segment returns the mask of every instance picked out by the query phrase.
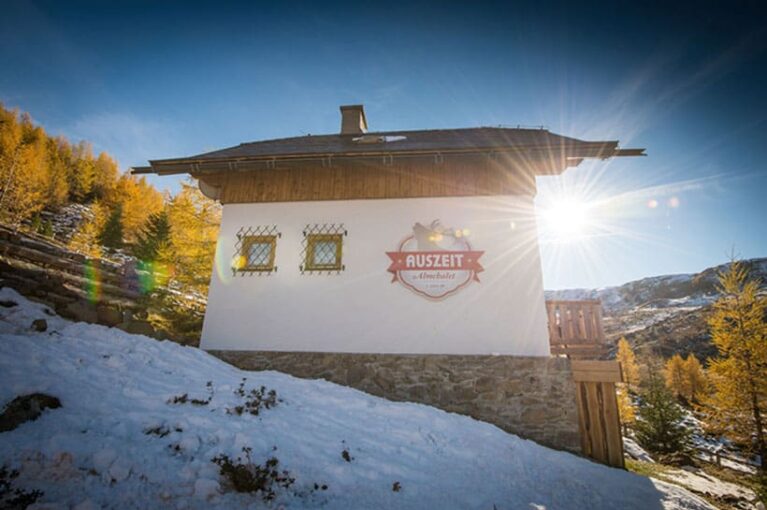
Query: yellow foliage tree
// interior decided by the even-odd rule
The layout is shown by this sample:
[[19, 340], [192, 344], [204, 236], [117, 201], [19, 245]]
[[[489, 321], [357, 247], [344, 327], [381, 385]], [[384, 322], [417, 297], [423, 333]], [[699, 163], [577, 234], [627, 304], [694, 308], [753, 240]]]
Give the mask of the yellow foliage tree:
[[56, 210], [67, 203], [69, 191], [67, 161], [61, 147], [58, 139], [52, 138], [46, 139], [47, 158], [48, 162], [47, 171], [46, 207]]
[[686, 376], [684, 359], [679, 354], [675, 354], [665, 362], [665, 377], [666, 385], [675, 397], [680, 398], [685, 398], [689, 394], [689, 390]]
[[112, 192], [109, 196], [108, 201], [112, 207], [121, 206], [122, 210], [122, 219], [123, 237], [126, 243], [131, 244], [135, 242], [142, 228], [150, 216], [161, 211], [164, 206], [163, 196], [150, 184], [143, 177], [138, 178], [127, 173], [120, 176]]
[[733, 261], [728, 269], [719, 275], [719, 289], [721, 296], [714, 305], [714, 310], [708, 321], [713, 341], [719, 351], [719, 358], [711, 361], [708, 370], [713, 392], [706, 402], [709, 413], [708, 423], [710, 427], [746, 444], [751, 444], [760, 456], [763, 471], [767, 454], [767, 445], [765, 441], [765, 414], [767, 410], [767, 325], [764, 320], [767, 309], [767, 296], [759, 295], [760, 283], [751, 277], [747, 266], [739, 261]]
[[220, 205], [204, 196], [194, 183], [182, 183], [182, 190], [168, 203], [168, 218], [170, 226], [170, 256], [172, 260], [171, 279], [202, 294], [206, 294], [211, 274], [221, 215]]
[[42, 129], [34, 126], [27, 114], [19, 116], [17, 112], [5, 110], [0, 104], [0, 219], [14, 227], [18, 227], [22, 221], [35, 215], [44, 208], [47, 183], [47, 164], [46, 135]]
[[630, 389], [636, 388], [640, 381], [639, 372], [639, 368], [637, 364], [635, 355], [630, 345], [624, 336], [618, 341], [618, 349], [616, 358], [620, 363], [623, 381], [625, 382]]
[[110, 195], [113, 191], [117, 184], [119, 172], [117, 162], [111, 156], [104, 152], [101, 152], [94, 162], [94, 168], [95, 172], [93, 186], [93, 193], [97, 198], [102, 199]]
[[94, 202], [91, 206], [91, 211], [92, 215], [88, 218], [84, 218], [69, 243], [69, 247], [73, 250], [93, 258], [100, 258], [102, 255], [102, 248], [99, 241], [99, 236], [107, 219], [108, 214], [108, 209], [98, 202]]
[[705, 394], [707, 387], [707, 381], [705, 372], [697, 357], [693, 354], [689, 354], [684, 361], [684, 369], [687, 393], [684, 397], [690, 402], [700, 402], [701, 397]]
[[630, 396], [627, 385], [624, 383], [618, 383], [616, 389], [616, 394], [619, 412], [620, 420], [623, 430], [624, 435], [628, 435], [628, 430], [634, 423], [636, 419], [636, 412]]

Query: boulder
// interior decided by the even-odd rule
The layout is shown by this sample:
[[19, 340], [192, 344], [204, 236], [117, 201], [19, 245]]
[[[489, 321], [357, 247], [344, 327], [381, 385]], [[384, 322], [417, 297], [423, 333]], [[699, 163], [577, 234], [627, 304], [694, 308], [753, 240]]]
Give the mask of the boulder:
[[98, 306], [97, 309], [97, 313], [98, 323], [104, 325], [111, 327], [117, 326], [123, 319], [123, 315], [121, 311], [111, 307], [105, 306]]
[[67, 305], [66, 304], [64, 316], [79, 322], [98, 323], [98, 314], [96, 308], [92, 305], [81, 302], [75, 302]]
[[33, 321], [31, 326], [35, 331], [40, 332], [44, 332], [47, 330], [48, 324], [47, 326], [47, 321], [44, 319], [37, 319]]
[[7, 405], [0, 417], [0, 432], [7, 432], [15, 429], [20, 425], [29, 421], [33, 421], [39, 417], [43, 410], [49, 408], [53, 410], [62, 406], [58, 398], [48, 395], [40, 393], [26, 395], [17, 397]]

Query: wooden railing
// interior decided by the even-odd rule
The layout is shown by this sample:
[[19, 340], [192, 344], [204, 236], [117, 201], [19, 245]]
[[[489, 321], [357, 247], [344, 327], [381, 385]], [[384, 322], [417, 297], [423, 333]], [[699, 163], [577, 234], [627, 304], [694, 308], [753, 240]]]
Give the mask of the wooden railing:
[[586, 300], [572, 301], [558, 300], [556, 301], [546, 301], [551, 353], [555, 355], [566, 355], [571, 358], [586, 359], [597, 359], [606, 354], [607, 349], [602, 321], [602, 313], [601, 300]]

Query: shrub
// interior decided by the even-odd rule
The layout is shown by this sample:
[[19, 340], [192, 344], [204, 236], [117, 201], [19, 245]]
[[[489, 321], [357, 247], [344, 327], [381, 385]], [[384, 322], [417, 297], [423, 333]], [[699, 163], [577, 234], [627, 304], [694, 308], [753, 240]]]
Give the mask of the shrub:
[[212, 381], [209, 381], [205, 384], [209, 394], [207, 399], [203, 399], [189, 398], [188, 394], [186, 393], [174, 397], [167, 402], [170, 404], [184, 404], [189, 403], [193, 405], [201, 406], [208, 405], [212, 400], [214, 392], [212, 385]]
[[8, 469], [4, 466], [0, 466], [0, 508], [9, 510], [24, 509], [36, 502], [44, 493], [38, 490], [28, 491], [18, 488], [14, 486], [14, 481], [19, 475], [18, 471]]
[[220, 473], [227, 481], [235, 491], [259, 495], [264, 501], [272, 501], [276, 496], [276, 490], [280, 488], [289, 488], [295, 481], [287, 470], [279, 471], [279, 460], [275, 457], [268, 458], [263, 465], [253, 463], [251, 456], [252, 449], [246, 446], [242, 450], [245, 458], [238, 457], [234, 460], [226, 455], [217, 456], [212, 461], [218, 465]]
[[246, 378], [243, 378], [238, 388], [234, 391], [235, 395], [245, 399], [244, 404], [236, 406], [232, 409], [227, 410], [231, 413], [239, 415], [246, 413], [253, 415], [258, 416], [262, 408], [269, 409], [276, 406], [282, 400], [277, 398], [276, 390], [272, 389], [267, 392], [265, 386], [247, 391], [245, 389]]

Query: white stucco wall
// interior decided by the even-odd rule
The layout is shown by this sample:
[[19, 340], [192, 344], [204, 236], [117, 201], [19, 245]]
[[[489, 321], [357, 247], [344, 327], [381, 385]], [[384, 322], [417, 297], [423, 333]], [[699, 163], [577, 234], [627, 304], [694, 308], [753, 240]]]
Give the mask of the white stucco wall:
[[[403, 199], [244, 204], [225, 205], [201, 343], [203, 349], [436, 354], [497, 354], [547, 356], [549, 351], [540, 260], [532, 197], [526, 196]], [[455, 294], [438, 301], [426, 299], [393, 280], [386, 251], [396, 251], [401, 241], [410, 234], [416, 221], [426, 225], [438, 218], [444, 226], [468, 229], [472, 250], [484, 250], [478, 282], [473, 281]], [[266, 276], [232, 276], [231, 265], [235, 251], [236, 233], [242, 227], [276, 224], [283, 237], [278, 239], [276, 253], [277, 272]], [[344, 238], [343, 271], [339, 274], [300, 274], [303, 233], [306, 224], [343, 223], [349, 235]]]

